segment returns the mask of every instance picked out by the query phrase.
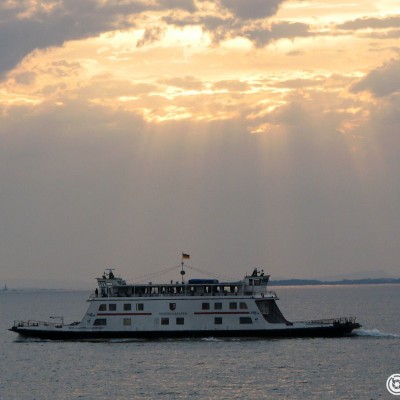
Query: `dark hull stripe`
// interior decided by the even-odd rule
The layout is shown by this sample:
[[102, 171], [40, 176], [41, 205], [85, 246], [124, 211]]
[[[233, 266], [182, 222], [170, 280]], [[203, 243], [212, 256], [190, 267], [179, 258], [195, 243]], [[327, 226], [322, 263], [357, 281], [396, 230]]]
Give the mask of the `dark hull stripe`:
[[345, 324], [338, 326], [319, 327], [284, 329], [256, 330], [242, 330], [188, 331], [98, 331], [67, 331], [51, 331], [32, 329], [23, 329], [16, 327], [9, 329], [25, 337], [34, 337], [43, 339], [64, 340], [75, 340], [108, 339], [118, 338], [127, 339], [149, 339], [172, 338], [193, 338], [216, 337], [230, 338], [233, 337], [263, 338], [314, 337], [338, 337], [350, 335], [353, 329], [357, 329], [361, 325], [356, 324]]
[[148, 316], [153, 314], [151, 313], [118, 313], [114, 312], [116, 313], [97, 313], [97, 316]]
[[195, 315], [238, 315], [249, 314], [249, 312], [220, 312], [214, 311], [216, 312], [194, 312]]

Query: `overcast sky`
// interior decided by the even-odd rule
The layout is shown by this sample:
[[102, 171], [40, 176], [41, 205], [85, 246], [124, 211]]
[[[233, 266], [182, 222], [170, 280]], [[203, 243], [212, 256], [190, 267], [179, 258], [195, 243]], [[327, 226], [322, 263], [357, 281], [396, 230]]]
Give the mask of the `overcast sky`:
[[181, 251], [191, 254], [190, 266], [237, 278], [257, 266], [276, 277], [303, 277], [344, 276], [349, 273], [380, 270], [384, 275], [400, 276], [400, 3], [396, 0], [286, 0], [2, 0], [0, 10], [0, 282], [74, 280], [89, 284], [110, 265], [127, 280], [180, 264]]

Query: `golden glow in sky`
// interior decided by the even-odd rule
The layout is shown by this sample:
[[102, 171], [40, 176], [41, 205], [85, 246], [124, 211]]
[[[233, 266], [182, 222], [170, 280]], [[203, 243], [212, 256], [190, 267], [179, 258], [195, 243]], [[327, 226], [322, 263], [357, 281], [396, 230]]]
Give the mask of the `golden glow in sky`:
[[[2, 151], [0, 162], [9, 198], [0, 207], [14, 233], [8, 241], [16, 243], [32, 229], [33, 238], [47, 238], [51, 243], [57, 226], [69, 225], [74, 211], [86, 225], [60, 232], [60, 244], [79, 236], [76, 232], [104, 233], [102, 240], [110, 246], [109, 254], [129, 260], [131, 248], [152, 252], [152, 243], [160, 244], [171, 235], [176, 245], [211, 247], [224, 240], [226, 253], [232, 250], [232, 264], [239, 263], [243, 241], [263, 265], [265, 256], [277, 271], [299, 264], [305, 276], [327, 260], [337, 270], [375, 268], [380, 262], [391, 271], [397, 269], [399, 227], [397, 220], [400, 188], [398, 184], [400, 133], [400, 2], [396, 0], [84, 0], [8, 0], [0, 3], [0, 107]], [[4, 241], [3, 257], [15, 263], [15, 255], [6, 252], [13, 248]], [[85, 239], [71, 246], [71, 253], [84, 254], [88, 247], [78, 250]], [[42, 253], [38, 251], [37, 264], [45, 264]], [[30, 225], [26, 227], [23, 215], [31, 216]], [[43, 219], [34, 220], [43, 206]], [[149, 248], [144, 245], [144, 238], [150, 238]], [[93, 239], [93, 248], [99, 248], [98, 240]], [[28, 255], [20, 264], [29, 265]], [[49, 219], [50, 227], [40, 225]]]
[[[243, 18], [234, 8], [225, 13], [219, 2], [195, 2], [196, 10], [164, 9], [132, 14], [132, 26], [110, 30], [76, 40], [65, 40], [62, 44], [34, 50], [8, 71], [1, 85], [0, 100], [5, 108], [21, 104], [35, 106], [44, 103], [62, 105], [64, 101], [78, 97], [105, 107], [122, 109], [140, 114], [148, 122], [161, 122], [167, 120], [225, 120], [247, 115], [246, 119], [252, 121], [247, 130], [261, 134], [266, 123], [257, 120], [287, 104], [293, 95], [302, 96], [304, 100], [325, 94], [328, 109], [338, 107], [338, 114], [348, 113], [348, 117], [341, 121], [339, 130], [343, 132], [354, 129], [365, 120], [365, 111], [355, 118], [355, 110], [360, 110], [360, 94], [351, 94], [349, 88], [369, 72], [396, 57], [399, 30], [393, 21], [399, 10], [394, 2], [354, 1], [283, 1], [276, 13], [262, 18]], [[40, 4], [27, 1], [25, 10], [17, 14], [20, 19], [34, 18]], [[47, 16], [59, 6], [58, 2], [46, 2], [43, 6]], [[348, 109], [339, 99], [344, 98], [349, 102]], [[112, 2], [98, 2], [104, 7]], [[332, 105], [332, 93], [336, 99]], [[11, 9], [14, 3], [7, 3]]]

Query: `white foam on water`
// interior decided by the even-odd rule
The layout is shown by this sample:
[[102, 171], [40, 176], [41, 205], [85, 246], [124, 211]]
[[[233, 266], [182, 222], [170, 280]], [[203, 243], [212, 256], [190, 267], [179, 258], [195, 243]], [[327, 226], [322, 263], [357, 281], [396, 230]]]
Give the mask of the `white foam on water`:
[[207, 342], [220, 342], [223, 340], [213, 337], [204, 337], [206, 338], [201, 338], [200, 341]]
[[366, 337], [370, 337], [389, 338], [400, 338], [399, 334], [388, 333], [382, 332], [378, 329], [374, 329], [368, 330], [359, 329], [352, 332], [353, 335], [357, 336]]

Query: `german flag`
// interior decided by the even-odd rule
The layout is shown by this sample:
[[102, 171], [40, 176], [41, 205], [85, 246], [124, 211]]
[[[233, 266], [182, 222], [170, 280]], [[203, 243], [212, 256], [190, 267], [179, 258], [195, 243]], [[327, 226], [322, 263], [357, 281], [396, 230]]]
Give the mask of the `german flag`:
[[188, 254], [182, 253], [182, 259], [190, 259], [190, 255]]

